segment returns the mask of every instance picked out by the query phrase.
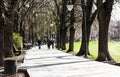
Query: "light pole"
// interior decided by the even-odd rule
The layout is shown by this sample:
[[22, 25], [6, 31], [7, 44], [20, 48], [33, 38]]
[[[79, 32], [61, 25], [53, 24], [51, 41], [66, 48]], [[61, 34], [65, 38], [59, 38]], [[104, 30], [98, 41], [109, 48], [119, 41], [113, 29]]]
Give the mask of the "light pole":
[[50, 30], [50, 37], [53, 41], [53, 23], [51, 23], [50, 26], [51, 27]]
[[[83, 37], [86, 39], [84, 39], [85, 47], [85, 56], [87, 59], [88, 55], [88, 51], [87, 38], [87, 31], [86, 18], [86, 10], [85, 6], [86, 0], [81, 0], [81, 4], [83, 12], [83, 25], [84, 33]], [[68, 5], [67, 3], [67, 7], [68, 11], [71, 11], [72, 10], [74, 6], [71, 1], [72, 0], [69, 0]]]

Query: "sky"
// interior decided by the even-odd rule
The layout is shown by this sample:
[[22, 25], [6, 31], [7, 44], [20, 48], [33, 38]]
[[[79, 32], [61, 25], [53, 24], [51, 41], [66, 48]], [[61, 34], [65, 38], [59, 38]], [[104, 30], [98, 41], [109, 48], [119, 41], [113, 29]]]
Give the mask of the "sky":
[[117, 4], [114, 4], [113, 8], [112, 15], [111, 19], [118, 21], [120, 21], [120, 3], [115, 3]]

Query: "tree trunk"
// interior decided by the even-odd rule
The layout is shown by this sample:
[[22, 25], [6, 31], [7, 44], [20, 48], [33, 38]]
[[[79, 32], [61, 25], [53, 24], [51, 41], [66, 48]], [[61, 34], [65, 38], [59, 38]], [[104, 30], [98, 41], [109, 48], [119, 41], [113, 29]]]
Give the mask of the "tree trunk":
[[[3, 56], [4, 58], [3, 54], [4, 44], [4, 20], [2, 16], [2, 8], [0, 8], [0, 67], [3, 66]], [[0, 5], [1, 7], [1, 2]]]
[[60, 23], [59, 25], [60, 19], [60, 7], [58, 3], [57, 4], [57, 0], [54, 0], [57, 10], [57, 12], [56, 25], [57, 26], [56, 29], [57, 30], [56, 37], [57, 35], [56, 40], [56, 48], [60, 49]]
[[12, 33], [13, 29], [11, 28], [13, 28], [13, 24], [9, 22], [11, 22], [11, 18], [10, 20], [6, 22], [4, 33], [4, 39], [5, 37], [4, 42], [4, 50], [5, 54], [4, 52], [5, 57], [8, 57], [13, 56], [12, 51]]
[[[69, 39], [70, 37], [69, 42], [69, 48], [67, 52], [73, 51], [74, 47], [74, 37], [75, 31], [74, 24], [75, 20], [74, 13], [74, 7], [71, 12], [70, 23], [70, 30], [69, 28], [70, 34], [70, 35]], [[74, 5], [76, 1], [77, 0], [72, 0], [72, 4]]]
[[70, 35], [69, 44], [69, 48], [67, 52], [69, 52], [73, 51], [74, 47], [74, 37], [75, 31], [74, 27], [71, 27], [70, 30]]
[[63, 35], [62, 32], [63, 34], [62, 29], [60, 24], [60, 50], [62, 47], [63, 37], [62, 39]]
[[[5, 20], [6, 18], [5, 22], [4, 36], [5, 40], [4, 38], [4, 52], [5, 58], [12, 57], [13, 57], [13, 52], [12, 54], [13, 49], [12, 38], [13, 28], [15, 16], [15, 9], [17, 2], [17, 0], [10, 0], [9, 1], [5, 1], [7, 4], [7, 8], [9, 10], [6, 10], [5, 16], [6, 17]], [[10, 75], [11, 73], [12, 72], [7, 72], [7, 71], [11, 71], [12, 70], [13, 72], [13, 69], [15, 68], [9, 68], [13, 66], [14, 65], [10, 63], [12, 62], [10, 62], [9, 66], [5, 66], [9, 63], [6, 63], [6, 61], [4, 61], [4, 68], [5, 72], [4, 73], [8, 75]], [[16, 73], [16, 69], [15, 71], [14, 69], [14, 73], [11, 74], [17, 74]], [[15, 66], [15, 63], [14, 64]]]
[[19, 30], [19, 26], [18, 28], [19, 24], [19, 17], [18, 12], [15, 12], [15, 15], [13, 28], [13, 32], [17, 32], [18, 34]]
[[57, 12], [56, 25], [57, 26], [56, 29], [57, 30], [56, 37], [57, 35], [56, 40], [56, 48], [60, 49], [60, 23], [59, 25], [60, 19], [60, 7], [58, 3], [57, 4], [57, 0], [54, 0], [57, 10]]
[[[79, 52], [77, 53], [78, 56], [80, 56], [80, 55], [85, 55], [86, 54], [86, 55], [91, 53], [89, 53], [89, 37], [90, 37], [91, 26], [92, 26], [93, 21], [94, 21], [95, 17], [96, 17], [97, 11], [96, 11], [92, 14], [93, 0], [87, 0], [86, 9], [82, 9], [86, 11], [86, 26], [88, 27], [86, 29], [87, 30], [87, 37], [85, 37], [85, 31], [84, 31], [85, 29], [84, 29], [84, 18], [82, 23], [82, 43], [81, 43], [81, 46]], [[86, 42], [85, 39], [88, 41]], [[82, 7], [85, 7], [85, 6], [82, 6]], [[87, 52], [86, 49], [87, 49]], [[86, 54], [86, 53], [88, 53]], [[83, 12], [84, 13], [84, 12]], [[87, 39], [86, 38], [87, 38]]]
[[60, 28], [61, 27], [57, 26], [57, 36], [56, 40], [57, 38], [57, 44], [56, 46], [59, 50], [60, 48]]
[[62, 50], [66, 50], [66, 36], [67, 28], [64, 28], [62, 31]]
[[[23, 37], [22, 42], [23, 42], [23, 48], [25, 48], [24, 41], [25, 41], [25, 37], [27, 36], [25, 35], [25, 27], [22, 28], [23, 25], [23, 20], [21, 20], [19, 21], [19, 25], [18, 26], [20, 26], [20, 32], [19, 32], [20, 34]], [[19, 15], [20, 16], [20, 15]], [[19, 18], [20, 18], [20, 17]]]
[[108, 33], [109, 23], [110, 21], [112, 8], [114, 0], [106, 0], [106, 2], [102, 2], [102, 1], [103, 0], [99, 1], [101, 0], [98, 0], [98, 4], [97, 7], [100, 8], [98, 12], [98, 16], [99, 26], [99, 45], [98, 54], [98, 58], [95, 60], [99, 61], [112, 60], [113, 60], [110, 56], [108, 49]]
[[[2, 28], [0, 26], [0, 66], [3, 66], [3, 61], [4, 55], [3, 57], [3, 52], [4, 46], [3, 48], [4, 42], [4, 32]], [[0, 20], [1, 22], [1, 18]]]
[[[66, 18], [66, 10], [68, 9], [66, 8], [67, 1], [66, 0], [62, 0], [62, 12], [60, 16], [60, 48], [63, 49], [63, 50], [66, 49], [65, 44], [66, 43], [66, 31], [67, 31], [67, 28], [66, 28], [66, 21], [65, 21], [65, 18]], [[65, 30], [66, 30], [66, 31]]]
[[79, 52], [75, 55], [80, 56], [85, 55], [86, 51], [86, 43], [85, 37], [85, 33], [84, 29], [85, 31], [84, 26], [84, 22], [83, 24], [84, 20], [82, 23], [82, 39], [81, 46]]

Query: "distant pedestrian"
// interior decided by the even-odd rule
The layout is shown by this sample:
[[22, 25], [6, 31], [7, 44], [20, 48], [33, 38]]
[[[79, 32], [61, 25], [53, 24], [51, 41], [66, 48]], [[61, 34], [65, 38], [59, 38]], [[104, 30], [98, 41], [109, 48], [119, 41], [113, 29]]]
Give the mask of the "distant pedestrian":
[[39, 49], [41, 49], [41, 40], [39, 38], [37, 41]]
[[48, 38], [47, 45], [48, 49], [50, 49], [51, 43], [49, 39]]
[[54, 47], [54, 40], [51, 40], [52, 50]]
[[47, 45], [49, 50], [51, 47], [52, 44], [52, 50], [54, 47], [54, 41], [53, 40], [49, 40], [48, 38]]

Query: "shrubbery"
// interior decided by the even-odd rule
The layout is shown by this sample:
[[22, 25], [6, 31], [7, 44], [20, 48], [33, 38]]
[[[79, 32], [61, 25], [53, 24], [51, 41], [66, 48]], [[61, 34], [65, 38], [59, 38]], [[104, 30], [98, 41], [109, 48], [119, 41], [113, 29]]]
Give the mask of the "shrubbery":
[[21, 35], [18, 33], [13, 33], [13, 42], [18, 49], [23, 48], [23, 44], [22, 39], [23, 39]]

